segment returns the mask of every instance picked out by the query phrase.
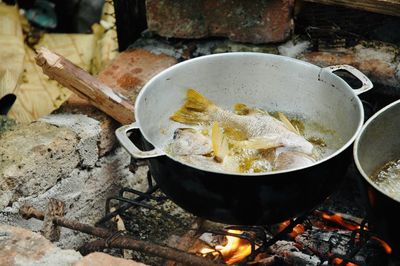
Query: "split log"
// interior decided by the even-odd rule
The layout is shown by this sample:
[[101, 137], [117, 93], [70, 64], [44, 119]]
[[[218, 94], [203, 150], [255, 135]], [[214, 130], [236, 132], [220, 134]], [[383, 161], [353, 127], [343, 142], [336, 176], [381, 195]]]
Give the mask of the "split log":
[[[116, 236], [117, 231], [111, 231], [103, 228], [95, 227], [81, 223], [75, 220], [71, 220], [56, 216], [52, 219], [54, 224], [85, 233], [105, 239], [100, 242], [94, 243], [98, 246], [113, 248], [131, 249], [167, 259], [174, 260], [182, 263], [185, 265], [212, 266], [221, 266], [224, 264], [219, 264], [195, 255], [190, 254], [174, 248], [155, 244], [147, 241], [137, 240], [127, 236]], [[24, 205], [20, 209], [20, 215], [26, 219], [33, 218], [41, 220], [44, 220], [44, 213], [31, 206]], [[113, 239], [110, 241], [106, 240]]]
[[122, 124], [128, 124], [132, 123], [134, 119], [133, 115], [134, 107], [132, 103], [125, 96], [102, 83], [97, 79], [65, 58], [52, 52], [46, 48], [43, 47], [38, 50], [38, 53], [35, 59], [37, 64], [42, 67], [44, 73], [50, 78], [55, 80], [81, 97], [87, 100], [93, 105], [105, 113], [109, 115]]

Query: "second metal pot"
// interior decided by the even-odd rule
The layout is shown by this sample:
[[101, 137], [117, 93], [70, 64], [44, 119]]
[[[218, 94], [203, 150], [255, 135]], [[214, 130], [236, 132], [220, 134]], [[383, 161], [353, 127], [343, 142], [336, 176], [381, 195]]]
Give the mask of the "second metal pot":
[[374, 173], [389, 161], [400, 159], [400, 99], [383, 108], [379, 111], [366, 122], [360, 134], [357, 138], [354, 144], [354, 159], [357, 167], [363, 179], [367, 191], [370, 207], [370, 212], [369, 214], [372, 224], [379, 236], [384, 238], [397, 252], [400, 251], [400, 233], [399, 229], [400, 219], [398, 214], [400, 213], [400, 201], [395, 199], [375, 183], [370, 178]]

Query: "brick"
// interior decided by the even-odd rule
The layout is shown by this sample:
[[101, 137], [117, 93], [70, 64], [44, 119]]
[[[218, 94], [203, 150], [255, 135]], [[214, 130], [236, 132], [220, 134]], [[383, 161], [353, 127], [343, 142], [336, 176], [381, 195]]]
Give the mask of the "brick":
[[[99, 73], [98, 78], [100, 81], [109, 86], [116, 91], [129, 98], [133, 102], [143, 86], [154, 76], [163, 70], [177, 63], [177, 60], [173, 57], [163, 54], [158, 54], [139, 48], [129, 49], [120, 54], [103, 70]], [[97, 110], [85, 100], [76, 95], [72, 95], [61, 108], [71, 111], [81, 109], [80, 111], [90, 116], [93, 115], [93, 110]]]
[[187, 38], [201, 38], [213, 36], [227, 37], [233, 41], [255, 43], [261, 43], [280, 42], [290, 37], [293, 27], [292, 13], [294, 5], [294, 0], [257, 0], [253, 1], [241, 0], [228, 0], [224, 1], [206, 0], [191, 1], [187, 0], [146, 0], [146, 11], [147, 15], [148, 29], [164, 37]]
[[143, 49], [137, 48], [139, 49], [130, 49], [125, 51], [115, 58], [107, 67], [107, 68], [100, 72], [98, 77], [101, 81], [129, 98], [133, 102], [135, 101], [136, 97], [143, 86], [154, 76], [163, 70], [177, 63], [176, 58], [163, 54], [156, 54]]

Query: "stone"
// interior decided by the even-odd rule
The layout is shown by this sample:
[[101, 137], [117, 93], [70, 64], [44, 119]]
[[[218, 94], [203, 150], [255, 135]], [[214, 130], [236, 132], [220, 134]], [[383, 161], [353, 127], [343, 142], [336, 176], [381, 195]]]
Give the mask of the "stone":
[[114, 147], [115, 149], [116, 140], [114, 132], [119, 126], [119, 124], [109, 116], [92, 105], [87, 101], [83, 99], [75, 94], [72, 94], [68, 100], [57, 110], [53, 114], [76, 114], [85, 115], [98, 121], [101, 129], [98, 142], [98, 155], [101, 157], [110, 152]]
[[101, 266], [146, 266], [145, 264], [139, 263], [132, 260], [128, 260], [120, 258], [114, 257], [110, 255], [100, 252], [94, 252], [84, 257], [74, 264], [74, 266], [93, 266], [91, 265]]
[[233, 41], [251, 43], [259, 43], [280, 42], [285, 40], [290, 37], [294, 27], [292, 16], [294, 5], [294, 0], [271, 0], [267, 1], [263, 0], [250, 1], [242, 0], [231, 0], [223, 1], [205, 0], [194, 1], [184, 0], [180, 1], [168, 0], [146, 0], [146, 9], [148, 29], [164, 37], [173, 38], [192, 38], [196, 39], [213, 36], [223, 37], [227, 37]]
[[81, 254], [73, 250], [63, 250], [57, 247], [49, 241], [39, 234], [26, 229], [0, 224], [0, 265], [15, 266], [50, 266], [54, 265], [67, 266], [71, 266], [82, 258]]
[[[78, 115], [63, 113], [43, 117], [40, 121], [26, 125], [17, 125], [12, 129], [2, 134], [0, 144], [0, 223], [4, 223], [22, 227], [37, 231], [42, 227], [42, 222], [32, 219], [27, 221], [22, 219], [18, 213], [18, 208], [24, 204], [29, 204], [42, 211], [46, 209], [49, 198], [55, 198], [66, 202], [66, 217], [76, 219], [82, 222], [93, 225], [105, 213], [105, 202], [108, 197], [115, 196], [122, 186], [134, 187], [143, 191], [146, 187], [146, 170], [138, 170], [134, 175], [129, 171], [130, 157], [126, 151], [119, 147], [113, 149], [103, 156], [99, 155], [99, 141], [102, 129], [99, 121], [84, 115]], [[92, 237], [91, 236], [64, 228], [61, 231], [61, 239], [58, 243], [59, 247], [77, 248]]]
[[76, 147], [77, 152], [79, 153], [80, 159], [80, 167], [86, 167], [93, 168], [99, 157], [99, 150], [98, 143], [100, 136], [101, 129], [98, 121], [89, 117], [85, 115], [57, 114], [41, 118], [40, 121], [60, 127], [69, 128], [67, 129], [71, 130], [76, 133], [79, 138], [79, 141]]
[[[119, 188], [127, 184], [129, 179], [136, 180], [137, 183], [143, 183], [138, 180], [145, 180], [146, 175], [141, 176], [138, 172], [133, 178], [133, 174], [129, 172], [130, 157], [121, 147], [106, 156], [100, 158], [94, 169], [72, 169], [70, 174], [66, 176], [46, 191], [38, 195], [27, 196], [23, 196], [12, 202], [11, 206], [4, 209], [0, 214], [0, 223], [5, 223], [26, 228], [36, 231], [42, 229], [42, 222], [34, 219], [27, 220], [23, 220], [18, 213], [19, 208], [26, 203], [42, 211], [46, 210], [49, 198], [55, 198], [65, 202], [65, 217], [69, 219], [75, 219], [83, 223], [91, 225], [95, 224], [105, 213], [105, 202], [108, 197], [117, 195]], [[78, 232], [65, 228], [61, 228], [61, 236], [60, 241], [56, 243], [63, 248], [78, 248], [92, 238], [90, 235]], [[138, 184], [134, 188], [144, 189]]]
[[80, 161], [79, 153], [77, 151], [77, 146], [79, 142], [76, 133], [68, 129], [64, 129], [48, 124], [41, 122], [36, 122], [32, 124], [17, 126], [2, 135], [0, 145], [0, 210], [7, 206], [11, 200], [15, 200], [19, 197], [24, 196], [29, 196], [42, 193], [56, 184], [58, 180], [69, 174], [71, 170], [76, 168]]

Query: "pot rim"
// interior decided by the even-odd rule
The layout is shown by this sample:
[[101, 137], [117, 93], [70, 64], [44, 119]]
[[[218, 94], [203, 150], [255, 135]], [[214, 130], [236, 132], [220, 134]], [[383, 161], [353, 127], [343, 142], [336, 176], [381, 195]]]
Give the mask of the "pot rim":
[[396, 201], [400, 203], [400, 200], [394, 198], [380, 188], [380, 187], [370, 180], [370, 178], [364, 171], [362, 167], [358, 157], [358, 153], [359, 143], [362, 136], [367, 129], [368, 126], [377, 118], [382, 114], [386, 112], [390, 109], [399, 104], [400, 104], [400, 100], [397, 100], [387, 105], [377, 112], [367, 120], [361, 130], [354, 143], [353, 150], [353, 155], [356, 166], [359, 172], [368, 183], [378, 191], [391, 199]]
[[[357, 129], [353, 134], [351, 138], [331, 155], [323, 159], [318, 161], [311, 165], [283, 170], [258, 173], [240, 173], [221, 171], [207, 169], [196, 166], [177, 159], [164, 152], [163, 149], [153, 144], [141, 129], [140, 122], [136, 110], [134, 113], [136, 122], [143, 137], [158, 150], [161, 151], [159, 156], [166, 156], [170, 159], [189, 167], [206, 172], [239, 176], [264, 176], [294, 172], [319, 165], [337, 156], [348, 148], [354, 142], [362, 127], [364, 120], [364, 114], [362, 102], [353, 88], [344, 81], [345, 85], [343, 88], [351, 92], [359, 108], [359, 116], [360, 118], [358, 122]], [[187, 60], [174, 65], [162, 71], [149, 80], [140, 91], [135, 101], [135, 111], [147, 88], [156, 80], [167, 73], [175, 69], [194, 62], [202, 60], [206, 60], [211, 57], [230, 57], [252, 55], [252, 56], [275, 57], [298, 64], [307, 65], [311, 66], [321, 71], [327, 68], [323, 68], [305, 61], [285, 56], [258, 52], [228, 52], [216, 54], [206, 55]], [[328, 74], [340, 79], [340, 77], [331, 72]]]

